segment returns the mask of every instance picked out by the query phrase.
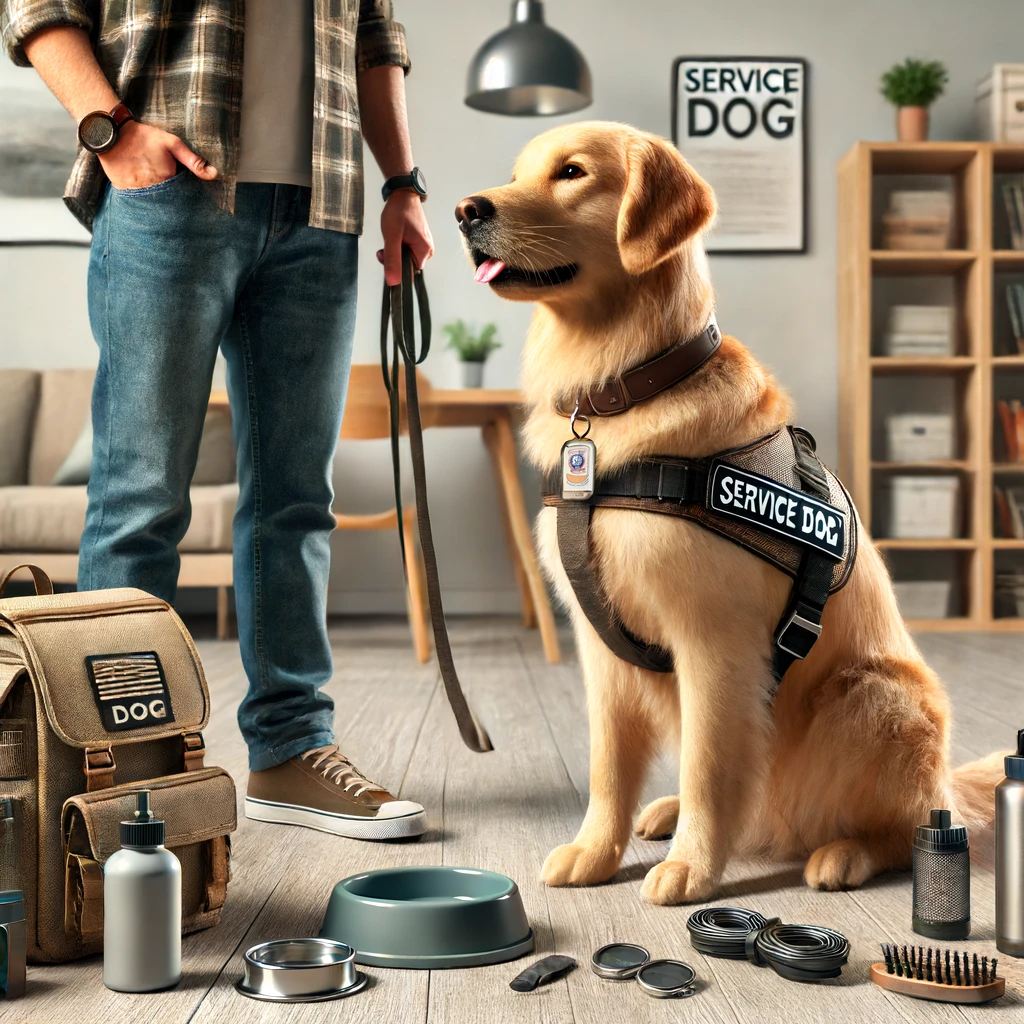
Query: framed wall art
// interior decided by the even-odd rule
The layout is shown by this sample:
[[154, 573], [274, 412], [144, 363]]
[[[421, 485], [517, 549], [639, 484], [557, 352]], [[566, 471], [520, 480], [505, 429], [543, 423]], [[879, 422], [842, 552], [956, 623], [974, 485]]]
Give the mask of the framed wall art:
[[707, 240], [708, 253], [778, 254], [807, 252], [807, 63], [803, 58], [741, 57], [679, 57], [672, 66], [672, 139], [684, 156], [717, 193], [719, 217]]
[[0, 61], [0, 108], [4, 111], [2, 135], [0, 142], [0, 245], [57, 244], [88, 245], [91, 236], [66, 207], [62, 198], [66, 181], [77, 154], [77, 136], [73, 120], [47, 88], [33, 69], [16, 67], [6, 60]]

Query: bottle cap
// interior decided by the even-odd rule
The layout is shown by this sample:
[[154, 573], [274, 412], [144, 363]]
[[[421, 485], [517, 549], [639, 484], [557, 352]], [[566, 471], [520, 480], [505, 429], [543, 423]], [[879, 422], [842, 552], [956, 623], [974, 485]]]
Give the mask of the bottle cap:
[[1008, 778], [1019, 780], [1024, 780], [1024, 729], [1018, 731], [1017, 738], [1017, 748], [1016, 753], [1006, 756], [1004, 760], [1005, 773]]
[[968, 832], [964, 825], [953, 826], [951, 822], [951, 811], [944, 809], [933, 809], [930, 813], [930, 824], [917, 826], [914, 843], [915, 848], [933, 853], [948, 854], [966, 851], [969, 847]]
[[122, 847], [151, 847], [163, 845], [165, 837], [165, 822], [154, 817], [149, 804], [150, 790], [139, 790], [137, 794], [137, 808], [134, 820], [120, 822], [120, 841]]

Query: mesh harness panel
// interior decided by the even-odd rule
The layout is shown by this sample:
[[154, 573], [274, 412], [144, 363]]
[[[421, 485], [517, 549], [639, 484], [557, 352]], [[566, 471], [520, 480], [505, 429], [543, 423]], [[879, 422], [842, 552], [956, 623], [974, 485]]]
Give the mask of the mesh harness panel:
[[[778, 682], [795, 659], [806, 657], [820, 633], [821, 616], [827, 598], [847, 584], [856, 559], [858, 524], [856, 509], [841, 481], [816, 458], [814, 437], [800, 427], [786, 427], [753, 443], [701, 459], [651, 457], [598, 480], [592, 497], [584, 501], [562, 499], [558, 478], [546, 480], [544, 503], [558, 508], [560, 550], [566, 571], [583, 611], [611, 650], [626, 661], [654, 671], [672, 671], [671, 654], [627, 631], [608, 602], [589, 557], [589, 523], [593, 507], [616, 507], [678, 516], [691, 520], [750, 551], [795, 580], [790, 601], [775, 633], [772, 665]], [[824, 556], [803, 543], [710, 508], [708, 480], [719, 463], [815, 497], [845, 515], [846, 527], [841, 559]]]

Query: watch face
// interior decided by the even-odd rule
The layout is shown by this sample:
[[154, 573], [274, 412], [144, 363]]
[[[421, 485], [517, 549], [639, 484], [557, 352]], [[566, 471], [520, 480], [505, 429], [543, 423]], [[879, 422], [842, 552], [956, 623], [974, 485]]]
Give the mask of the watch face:
[[421, 195], [427, 195], [427, 186], [425, 177], [420, 169], [417, 167], [412, 170], [413, 185]]
[[104, 112], [94, 112], [87, 115], [82, 121], [79, 128], [79, 137], [84, 147], [94, 152], [101, 152], [110, 147], [116, 138], [116, 125], [112, 117]]

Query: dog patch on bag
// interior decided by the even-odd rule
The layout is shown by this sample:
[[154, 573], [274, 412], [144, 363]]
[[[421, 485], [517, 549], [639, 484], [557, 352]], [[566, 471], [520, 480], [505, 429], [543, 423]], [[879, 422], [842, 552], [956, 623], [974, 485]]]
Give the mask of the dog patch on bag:
[[795, 490], [759, 474], [741, 470], [724, 462], [716, 462], [711, 473], [708, 494], [708, 507], [717, 512], [746, 521], [818, 550], [838, 561], [844, 558], [846, 538], [846, 513], [803, 492]]
[[175, 720], [166, 681], [160, 661], [155, 651], [133, 653], [92, 655], [85, 659], [93, 690], [93, 695], [107, 731], [122, 731], [166, 724]]

